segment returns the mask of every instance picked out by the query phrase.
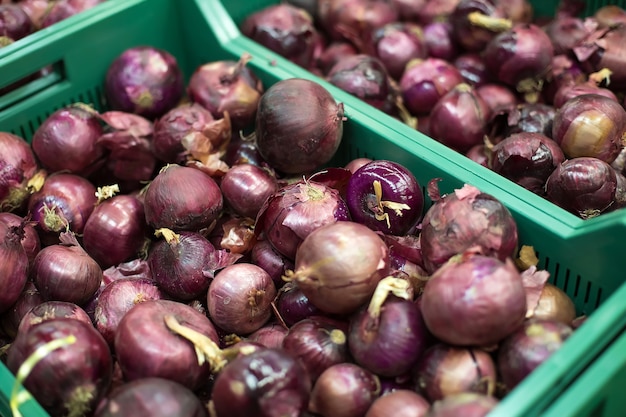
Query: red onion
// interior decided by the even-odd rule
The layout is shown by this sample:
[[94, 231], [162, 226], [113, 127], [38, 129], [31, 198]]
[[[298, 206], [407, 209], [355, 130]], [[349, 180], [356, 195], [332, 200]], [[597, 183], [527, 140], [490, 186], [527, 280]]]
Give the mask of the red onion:
[[323, 316], [311, 316], [292, 325], [284, 339], [282, 348], [291, 353], [302, 362], [312, 382], [315, 383], [323, 371], [334, 365], [351, 361], [347, 341], [347, 323]]
[[264, 269], [269, 274], [277, 288], [282, 287], [285, 283], [282, 279], [282, 277], [288, 269], [293, 269], [293, 262], [277, 252], [269, 241], [265, 239], [261, 239], [256, 241], [250, 253], [250, 262]]
[[4, 226], [8, 227], [19, 226], [23, 224], [24, 232], [24, 237], [19, 241], [26, 252], [28, 259], [30, 265], [35, 257], [41, 248], [41, 242], [37, 231], [35, 228], [34, 224], [19, 216], [13, 213], [7, 212], [0, 212], [0, 230], [3, 230]]
[[459, 47], [454, 39], [452, 34], [453, 28], [449, 21], [436, 21], [423, 26], [423, 35], [429, 57], [436, 58], [444, 60], [451, 61], [459, 54]]
[[533, 3], [528, 0], [496, 0], [495, 3], [504, 10], [505, 15], [514, 23], [530, 23], [534, 18], [534, 10]]
[[211, 226], [220, 214], [223, 207], [223, 199], [221, 191], [215, 180], [208, 175], [195, 168], [176, 165], [167, 165], [157, 175], [149, 185], [144, 198], [144, 205], [146, 220], [148, 224], [156, 229], [161, 228], [166, 228], [176, 231], [198, 231]]
[[495, 390], [497, 377], [496, 366], [489, 353], [481, 349], [452, 346], [444, 343], [437, 343], [426, 350], [419, 360], [414, 370], [418, 391], [432, 402], [460, 393], [472, 392], [487, 395], [493, 395]]
[[394, 235], [405, 235], [421, 219], [424, 202], [421, 186], [413, 174], [404, 166], [396, 162], [385, 160], [377, 160], [366, 164], [354, 172], [349, 179], [346, 191], [346, 202], [352, 220], [365, 225], [373, 230]]
[[499, 342], [514, 331], [524, 320], [527, 309], [525, 291], [520, 274], [510, 259], [503, 262], [494, 257], [467, 253], [455, 256], [435, 271], [426, 284], [423, 292], [421, 307], [424, 320], [430, 331], [443, 342], [463, 346], [489, 346]]
[[512, 390], [535, 369], [557, 351], [573, 332], [570, 326], [554, 320], [530, 319], [524, 322], [523, 326], [507, 337], [498, 348], [497, 357], [498, 368], [502, 377], [503, 382], [508, 390]]
[[399, 20], [406, 21], [417, 21], [418, 15], [419, 10], [424, 7], [428, 0], [391, 0], [391, 3], [393, 3], [399, 14]]
[[234, 128], [238, 129], [247, 127], [253, 123], [255, 118], [259, 100], [264, 90], [263, 85], [254, 72], [245, 66], [251, 58], [250, 54], [244, 54], [238, 62], [227, 60], [208, 62], [196, 68], [190, 79], [186, 90], [188, 95], [193, 102], [198, 103], [211, 112], [215, 119], [224, 119], [224, 113], [227, 112]]
[[10, 308], [18, 299], [24, 288], [27, 281], [29, 270], [29, 262], [27, 254], [20, 241], [24, 238], [24, 226], [11, 226], [0, 224], [0, 231], [2, 238], [0, 245], [0, 252], [2, 261], [0, 265], [0, 313], [4, 312]]
[[462, 188], [440, 198], [435, 198], [436, 203], [426, 212], [422, 224], [422, 231], [420, 235], [420, 241], [425, 267], [430, 272], [434, 271], [452, 256], [461, 253], [470, 248], [478, 246], [485, 255], [494, 256], [503, 261], [508, 257], [512, 257], [518, 245], [517, 226], [514, 219], [508, 209], [499, 201], [489, 194], [483, 193], [471, 185], [465, 184]]
[[316, 65], [320, 70], [325, 77], [334, 65], [341, 59], [346, 56], [356, 55], [358, 52], [354, 45], [347, 41], [332, 41], [325, 47], [319, 56], [316, 61]]
[[251, 164], [246, 163], [232, 166], [220, 181], [220, 187], [225, 201], [230, 208], [238, 214], [245, 217], [256, 218], [266, 199], [276, 192], [278, 188], [278, 183], [276, 178], [268, 171]]
[[261, 327], [270, 319], [272, 312], [270, 304], [276, 296], [276, 289], [270, 276], [261, 268], [255, 265], [244, 262], [228, 266], [221, 270], [210, 283], [207, 296], [207, 303], [209, 316], [216, 325], [225, 331], [242, 335], [250, 334]]
[[611, 99], [619, 103], [619, 100], [613, 91], [607, 88], [601, 87], [594, 81], [590, 79], [588, 82], [584, 82], [569, 84], [563, 84], [555, 93], [553, 100], [554, 107], [559, 108], [563, 106], [569, 99], [586, 94], [598, 94]]
[[535, 133], [539, 133], [552, 139], [554, 117], [556, 112], [555, 107], [544, 103], [522, 103], [511, 109], [508, 114], [507, 125], [508, 125], [503, 134], [506, 136], [522, 132]]
[[399, 15], [399, 11], [391, 1], [381, 0], [337, 0], [333, 1], [318, 1], [318, 22], [332, 40], [347, 40], [358, 46], [362, 43], [373, 30], [386, 24], [398, 21]]
[[616, 90], [623, 89], [626, 85], [626, 71], [624, 71], [624, 56], [626, 45], [626, 24], [620, 24], [614, 27], [602, 27], [590, 33], [588, 37], [579, 43], [574, 49], [576, 57], [588, 71], [586, 72], [599, 71], [605, 68], [611, 71], [611, 89]]
[[540, 133], [533, 133], [526, 132], [513, 134], [495, 145], [489, 150], [489, 167], [494, 171], [529, 190], [541, 195], [545, 193], [545, 184], [548, 178], [552, 173], [565, 159], [563, 152], [556, 142]]
[[60, 243], [45, 247], [39, 252], [33, 261], [31, 275], [36, 287], [45, 299], [71, 302], [80, 305], [86, 303], [97, 291], [101, 283], [103, 274], [102, 270], [96, 261], [86, 253], [72, 232], [65, 232], [60, 235]]
[[490, 110], [487, 104], [476, 92], [475, 88], [464, 82], [456, 86], [437, 101], [430, 114], [431, 120], [429, 125], [431, 134], [434, 139], [459, 152], [463, 153], [473, 146], [482, 143], [486, 132], [486, 126], [490, 116]]
[[113, 60], [107, 70], [105, 81], [105, 93], [111, 109], [134, 113], [152, 120], [161, 116], [177, 105], [184, 92], [184, 82], [183, 75], [176, 58], [167, 51], [150, 46], [137, 46], [126, 49]]
[[416, 11], [418, 15], [418, 21], [423, 24], [429, 24], [436, 21], [443, 21], [448, 20], [450, 15], [453, 11], [459, 2], [459, 0], [428, 0], [420, 9]]
[[163, 299], [164, 295], [159, 289], [155, 282], [149, 279], [141, 278], [124, 278], [109, 283], [104, 288], [98, 297], [96, 304], [94, 316], [94, 324], [97, 329], [102, 335], [112, 349], [114, 345], [115, 333], [123, 316], [132, 308], [136, 305], [145, 301]]
[[279, 289], [275, 303], [276, 309], [282, 321], [289, 327], [299, 322], [312, 316], [320, 315], [321, 311], [316, 307], [310, 301], [304, 294], [298, 285], [293, 282], [288, 282]]
[[626, 10], [622, 7], [615, 5], [606, 4], [596, 9], [593, 17], [598, 23], [602, 27], [613, 27], [622, 24], [626, 23]]
[[194, 345], [187, 340], [172, 332], [165, 322], [165, 316], [172, 316], [183, 325], [203, 335], [217, 344], [218, 338], [215, 327], [207, 317], [188, 305], [173, 301], [161, 299], [162, 300], [149, 300], [135, 305], [124, 315], [118, 325], [115, 335], [114, 346], [117, 359], [126, 381], [130, 381], [150, 377], [160, 377], [180, 383], [190, 389], [196, 389], [205, 383], [211, 372], [211, 367], [208, 362], [200, 363]]
[[267, 348], [281, 348], [283, 344], [283, 341], [288, 331], [289, 330], [282, 325], [275, 322], [269, 322], [246, 337], [245, 341], [256, 343]]
[[258, 108], [255, 130], [257, 146], [262, 157], [276, 170], [289, 174], [298, 174], [311, 172], [329, 161], [335, 153], [341, 141], [343, 130], [343, 104], [337, 104], [334, 98], [324, 87], [313, 81], [297, 78], [292, 78], [279, 81], [270, 87], [262, 96]]
[[476, 94], [480, 96], [486, 103], [489, 108], [492, 115], [498, 114], [500, 109], [514, 108], [518, 101], [517, 97], [510, 88], [499, 83], [485, 83], [476, 87]]
[[394, 79], [399, 80], [404, 72], [406, 66], [409, 61], [413, 59], [425, 59], [428, 54], [423, 32], [420, 26], [412, 22], [393, 22], [378, 27], [372, 31], [370, 43], [368, 47], [372, 52], [372, 55], [380, 59], [384, 65], [389, 75]]
[[34, 32], [35, 28], [33, 23], [28, 15], [20, 5], [16, 4], [2, 4], [0, 7], [0, 32], [3, 36], [15, 41], [23, 38]]
[[35, 29], [40, 29], [42, 20], [49, 6], [49, 0], [20, 0], [19, 5], [25, 12], [29, 17], [33, 23]]
[[302, 67], [309, 68], [313, 65], [315, 45], [318, 34], [311, 15], [303, 9], [285, 3], [269, 5], [247, 16], [240, 26], [242, 34]]
[[416, 60], [409, 62], [405, 71], [399, 83], [404, 103], [408, 110], [414, 114], [418, 115], [430, 112], [435, 104], [447, 93], [463, 81], [463, 77], [456, 67], [452, 64], [442, 59], [429, 57], [423, 60]]
[[477, 144], [479, 145], [475, 145], [466, 152], [464, 155], [473, 161], [483, 166], [488, 167], [489, 162], [488, 151], [486, 145], [482, 144]]
[[420, 395], [413, 391], [406, 389], [402, 389], [384, 395], [374, 400], [364, 417], [388, 417], [393, 415], [395, 417], [424, 417], [430, 407], [429, 402]]
[[452, 26], [455, 39], [465, 51], [478, 53], [483, 50], [490, 41], [499, 33], [510, 29], [512, 25], [503, 7], [497, 2], [490, 0], [460, 0], [450, 15], [449, 20]]
[[86, 324], [93, 326], [92, 321], [84, 309], [74, 303], [62, 301], [43, 301], [35, 306], [25, 314], [19, 324], [18, 333], [27, 333], [32, 327], [49, 320], [63, 318], [68, 318], [81, 321]]
[[553, 19], [543, 28], [550, 39], [554, 48], [555, 55], [566, 54], [573, 54], [574, 47], [588, 36], [589, 31], [585, 26], [584, 20], [576, 16], [558, 15]]
[[371, 297], [379, 281], [387, 274], [389, 266], [389, 255], [387, 246], [374, 231], [361, 224], [349, 221], [339, 221], [318, 228], [306, 237], [296, 253], [295, 270], [287, 275], [288, 279], [295, 280], [307, 298], [318, 308], [324, 312], [338, 314], [349, 314], [354, 312]]
[[412, 290], [408, 281], [395, 278], [384, 278], [380, 282], [367, 308], [363, 308], [351, 317], [348, 338], [350, 352], [356, 363], [380, 376], [387, 377], [400, 376], [413, 366], [426, 348], [427, 332], [419, 307], [411, 298]]
[[309, 406], [309, 410], [316, 414], [324, 416], [343, 417], [358, 417], [364, 415], [378, 396], [380, 392], [380, 381], [376, 375], [359, 366], [352, 363], [340, 363], [327, 368], [319, 377], [313, 386]]
[[248, 355], [240, 356], [228, 364], [216, 378], [212, 390], [212, 402], [217, 416], [246, 417], [254, 416], [273, 417], [300, 417], [307, 408], [311, 383], [301, 363], [284, 350], [262, 348]]
[[149, 415], [153, 417], [208, 417], [206, 408], [195, 393], [181, 384], [167, 379], [150, 377], [128, 382], [109, 393], [97, 410], [94, 417], [127, 417], [143, 415]]
[[434, 402], [425, 417], [485, 417], [498, 405], [499, 401], [495, 397], [474, 393], [463, 393], [448, 397], [442, 400]]
[[625, 201], [619, 201], [617, 173], [610, 165], [599, 159], [591, 157], [579, 157], [566, 160], [556, 168], [547, 180], [545, 189], [547, 199], [564, 209], [584, 219], [595, 217], [605, 212], [624, 205]]
[[539, 319], [555, 320], [567, 325], [571, 326], [576, 317], [576, 309], [573, 301], [561, 288], [549, 283], [545, 283], [538, 302], [532, 313], [532, 317]]
[[[113, 369], [111, 353], [105, 341], [92, 325], [78, 320], [66, 318], [58, 318], [45, 321], [32, 327], [26, 332], [20, 332], [8, 351], [7, 366], [14, 375], [18, 370], [36, 350], [43, 349], [46, 354], [38, 361], [24, 381], [24, 386], [50, 415], [87, 415], [91, 413], [108, 390], [112, 380]], [[62, 343], [60, 348], [52, 350], [43, 347], [54, 341]]]
[[492, 76], [486, 67], [482, 56], [475, 52], [467, 52], [459, 55], [454, 59], [453, 64], [459, 71], [465, 83], [469, 84], [477, 88], [482, 85], [493, 81]]
[[50, 2], [49, 7], [46, 12], [41, 23], [42, 28], [48, 27], [56, 23], [92, 8], [106, 0], [59, 0], [57, 1]]
[[255, 226], [255, 234], [263, 233], [265, 237], [278, 252], [290, 260], [295, 259], [297, 249], [301, 245], [303, 240], [319, 227], [338, 221], [346, 221], [350, 219], [348, 207], [337, 190], [314, 181], [304, 180], [281, 187], [265, 201], [258, 214]]
[[626, 130], [626, 110], [616, 101], [598, 94], [585, 94], [571, 99], [566, 102], [556, 111], [553, 124], [553, 138], [561, 147], [565, 155], [571, 158], [582, 157], [594, 157], [602, 160], [610, 164], [616, 158], [623, 147], [623, 142]]
[[137, 257], [146, 243], [147, 238], [146, 234], [147, 230], [144, 207], [141, 201], [133, 195], [123, 194], [106, 199], [97, 205], [85, 224], [83, 235], [83, 245], [88, 254], [96, 260], [103, 269], [110, 267]]
[[10, 308], [0, 315], [0, 334], [7, 335], [11, 340], [16, 337], [21, 320], [32, 308], [44, 302], [43, 298], [37, 290], [32, 281], [27, 281], [24, 288], [15, 302]]
[[23, 208], [29, 197], [29, 181], [36, 173], [38, 169], [38, 165], [35, 155], [27, 142], [19, 136], [6, 132], [0, 132], [0, 211], [15, 211]]
[[263, 159], [259, 152], [256, 144], [252, 137], [243, 138], [240, 132], [237, 132], [237, 135], [232, 137], [222, 158], [230, 167], [240, 164], [250, 164], [273, 171]]

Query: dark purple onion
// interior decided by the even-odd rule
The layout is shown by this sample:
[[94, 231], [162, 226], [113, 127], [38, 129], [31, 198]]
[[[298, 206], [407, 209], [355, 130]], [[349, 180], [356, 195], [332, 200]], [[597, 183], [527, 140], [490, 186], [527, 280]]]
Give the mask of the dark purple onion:
[[497, 377], [496, 366], [490, 354], [483, 350], [475, 348], [467, 348], [454, 346], [443, 343], [437, 343], [426, 350], [419, 360], [414, 370], [417, 390], [432, 402], [460, 393], [473, 392], [488, 395], [493, 395], [495, 390]]
[[113, 372], [112, 357], [106, 342], [93, 326], [78, 320], [66, 318], [58, 318], [45, 321], [32, 327], [27, 332], [19, 332], [8, 353], [7, 366], [14, 375], [27, 358], [39, 348], [52, 341], [72, 337], [74, 342], [53, 350], [49, 350], [34, 367], [24, 382], [24, 386], [50, 415], [86, 415], [92, 412], [110, 387]]
[[363, 166], [354, 172], [349, 179], [346, 194], [346, 202], [352, 220], [365, 225], [375, 231], [393, 235], [405, 235], [421, 219], [424, 206], [424, 198], [420, 184], [412, 173], [404, 165], [388, 160], [375, 160]]
[[230, 168], [220, 181], [220, 187], [224, 199], [228, 206], [238, 214], [245, 217], [256, 218], [266, 199], [276, 192], [278, 188], [278, 183], [276, 178], [268, 171], [251, 164], [239, 164]]
[[408, 389], [401, 389], [386, 394], [374, 400], [364, 417], [387, 417], [391, 416], [398, 417], [424, 417], [430, 407], [430, 403], [419, 394]]
[[45, 28], [92, 8], [106, 0], [61, 0], [59, 1], [49, 2], [49, 6], [44, 15], [41, 24], [41, 28]]
[[282, 287], [285, 283], [282, 279], [282, 277], [288, 269], [293, 269], [293, 261], [290, 260], [276, 251], [268, 240], [264, 239], [261, 239], [256, 241], [250, 253], [250, 262], [264, 269], [269, 274], [277, 288]]
[[469, 84], [477, 88], [482, 85], [492, 81], [492, 76], [486, 68], [483, 57], [477, 53], [462, 53], [455, 58], [453, 62], [454, 66], [458, 69], [463, 78], [464, 82]]
[[290, 327], [299, 322], [312, 316], [320, 315], [321, 311], [311, 303], [309, 299], [304, 294], [298, 285], [292, 282], [288, 282], [280, 288], [277, 294], [277, 298], [275, 301], [276, 308], [279, 315], [286, 325]]
[[16, 135], [6, 132], [0, 132], [0, 210], [5, 211], [15, 211], [23, 208], [29, 197], [28, 183], [38, 170], [38, 163], [31, 147], [24, 139]]
[[4, 224], [0, 224], [0, 253], [2, 261], [0, 265], [0, 314], [9, 309], [19, 298], [27, 282], [29, 271], [29, 262], [27, 254], [21, 243], [24, 236], [23, 226], [9, 226]]
[[557, 351], [573, 332], [570, 326], [555, 320], [529, 319], [517, 330], [506, 338], [498, 348], [497, 361], [502, 380], [508, 390], [512, 390], [535, 369]]
[[108, 343], [110, 347], [114, 346], [115, 333], [121, 320], [126, 313], [137, 304], [150, 300], [164, 299], [164, 296], [154, 281], [148, 279], [138, 278], [126, 278], [113, 281], [105, 286], [98, 298], [96, 305], [94, 317], [94, 325]]
[[428, 56], [428, 51], [421, 26], [411, 22], [392, 22], [374, 29], [371, 35], [370, 47], [373, 55], [380, 59], [386, 68], [389, 75], [394, 79], [399, 80], [404, 72], [406, 66], [409, 61], [413, 59], [424, 59]]
[[7, 37], [12, 40], [16, 41], [25, 37], [34, 32], [35, 28], [33, 23], [28, 15], [20, 5], [16, 4], [0, 4], [0, 33], [3, 37]]
[[522, 103], [511, 109], [508, 115], [507, 126], [503, 135], [508, 136], [519, 132], [538, 133], [550, 138], [552, 138], [554, 116], [556, 112], [555, 107], [544, 103]]
[[233, 136], [227, 146], [226, 151], [222, 158], [230, 167], [240, 164], [251, 164], [263, 168], [269, 169], [268, 164], [263, 159], [259, 152], [253, 137], [242, 137], [241, 132], [233, 132]]
[[454, 39], [452, 34], [453, 28], [449, 21], [436, 21], [423, 26], [423, 35], [427, 50], [430, 57], [444, 60], [451, 61], [459, 54], [459, 47]]
[[428, 113], [432, 110], [434, 105], [446, 94], [459, 84], [463, 82], [463, 78], [459, 70], [450, 63], [441, 59], [429, 57], [423, 60], [416, 60], [409, 63], [400, 81], [399, 85], [405, 105], [410, 112], [417, 115]]
[[130, 381], [150, 377], [159, 377], [169, 379], [182, 384], [191, 389], [196, 389], [205, 383], [211, 372], [210, 363], [199, 364], [197, 354], [193, 344], [171, 331], [165, 322], [165, 316], [173, 316], [183, 325], [202, 334], [218, 344], [218, 338], [216, 329], [210, 320], [192, 307], [182, 303], [162, 299], [145, 301], [136, 305], [127, 312], [119, 323], [115, 335], [114, 346], [117, 359], [126, 381]]
[[527, 309], [525, 289], [520, 274], [510, 258], [503, 262], [494, 257], [468, 253], [468, 252], [453, 257], [433, 273], [425, 286], [422, 297], [421, 308], [424, 320], [429, 330], [440, 340], [450, 344], [462, 346], [490, 346], [497, 343], [516, 330], [524, 320]]
[[3, 230], [2, 225], [9, 227], [15, 226], [19, 226], [24, 222], [23, 229], [24, 227], [24, 236], [20, 242], [27, 255], [29, 263], [31, 263], [41, 248], [41, 241], [33, 223], [27, 221], [25, 222], [26, 219], [10, 212], [0, 212], [0, 230]]
[[300, 417], [308, 407], [311, 383], [301, 363], [290, 354], [282, 349], [270, 349], [264, 348], [247, 355], [242, 355], [228, 364], [216, 378], [212, 390], [212, 402], [217, 415], [236, 417], [262, 416], [267, 417]]
[[3, 313], [0, 316], [0, 334], [5, 335], [12, 339], [16, 337], [21, 320], [32, 308], [44, 302], [44, 300], [37, 290], [32, 281], [27, 281], [21, 293], [13, 305]]
[[316, 65], [320, 70], [325, 77], [333, 66], [342, 58], [346, 56], [356, 55], [358, 52], [354, 45], [347, 41], [333, 41], [327, 45], [319, 56], [316, 61]]
[[544, 83], [542, 91], [542, 99], [548, 104], [554, 104], [554, 97], [557, 91], [565, 85], [573, 85], [585, 81], [588, 77], [587, 73], [581, 68], [581, 64], [571, 57], [564, 55], [554, 55], [552, 62], [551, 69]]
[[497, 2], [490, 0], [460, 0], [450, 15], [449, 20], [452, 26], [454, 38], [463, 49], [468, 52], [481, 52], [492, 39], [500, 32], [510, 29], [512, 25], [503, 7]]
[[35, 306], [25, 314], [19, 324], [18, 333], [24, 333], [29, 331], [34, 326], [48, 320], [63, 318], [68, 318], [78, 320], [90, 325], [92, 325], [92, 321], [84, 309], [74, 303], [62, 301], [43, 301]]
[[485, 417], [498, 405], [499, 401], [495, 397], [474, 393], [462, 393], [445, 398], [432, 404], [430, 409], [425, 417]]
[[178, 104], [184, 93], [184, 82], [183, 75], [176, 58], [168, 51], [150, 46], [139, 46], [126, 49], [112, 61], [107, 70], [105, 81], [105, 93], [111, 109], [134, 113], [152, 120], [160, 117]]
[[271, 86], [261, 97], [257, 114], [255, 129], [256, 141], [259, 152], [265, 161], [278, 171], [289, 174], [299, 174], [311, 172], [328, 162], [336, 153], [343, 134], [343, 104], [337, 103], [332, 95], [322, 86], [314, 81], [298, 78], [292, 78], [280, 81]]

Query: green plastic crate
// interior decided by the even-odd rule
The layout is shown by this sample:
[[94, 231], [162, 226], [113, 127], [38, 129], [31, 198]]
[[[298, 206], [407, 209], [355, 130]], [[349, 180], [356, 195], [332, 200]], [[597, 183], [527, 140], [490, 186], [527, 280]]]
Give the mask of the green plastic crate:
[[[46, 37], [26, 39], [19, 49], [0, 50], [0, 88], [50, 64], [55, 70], [46, 77], [0, 98], [0, 130], [14, 132], [28, 140], [47, 116], [60, 107], [79, 101], [90, 103], [100, 109], [107, 107], [102, 100], [102, 84], [108, 64], [127, 47], [148, 44], [166, 49], [176, 56], [187, 78], [200, 64], [219, 59], [236, 59], [246, 51], [253, 56], [250, 66], [267, 87], [281, 79], [300, 77], [318, 80], [345, 106], [347, 119], [342, 144], [332, 164], [343, 164], [352, 158], [364, 156], [380, 159], [392, 159], [409, 167], [423, 185], [434, 176], [444, 178], [440, 184], [443, 192], [449, 192], [467, 182], [501, 200], [513, 213], [518, 223], [521, 243], [532, 245], [538, 250], [542, 266], [551, 272], [553, 282], [573, 297], [579, 313], [590, 314], [590, 318], [557, 353], [508, 396], [493, 414], [497, 416], [538, 416], [567, 388], [626, 325], [626, 288], [623, 284], [622, 272], [626, 266], [621, 253], [625, 246], [621, 241], [626, 221], [621, 213], [608, 214], [584, 223], [533, 194], [511, 189], [511, 183], [459, 155], [433, 140], [420, 134], [240, 35], [235, 22], [270, 2], [255, 1], [179, 0], [109, 0], [98, 7], [97, 13], [87, 13], [71, 25], [60, 25]], [[0, 416], [9, 417], [8, 399], [14, 379], [4, 366], [0, 366]], [[42, 417], [47, 415], [33, 400], [22, 408], [25, 417]]]

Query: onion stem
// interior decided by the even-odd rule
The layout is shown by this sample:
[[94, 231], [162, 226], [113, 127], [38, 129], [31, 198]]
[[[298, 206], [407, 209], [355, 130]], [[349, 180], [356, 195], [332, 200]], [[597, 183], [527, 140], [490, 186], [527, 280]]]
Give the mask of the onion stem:
[[388, 229], [391, 227], [390, 222], [389, 214], [384, 211], [385, 207], [386, 208], [393, 210], [397, 216], [402, 216], [402, 210], [406, 210], [411, 209], [409, 205], [403, 203], [399, 203], [388, 201], [382, 201], [382, 186], [379, 180], [374, 180], [373, 184], [376, 200], [377, 205], [371, 209], [374, 211], [375, 217], [378, 221], [386, 221]]
[[46, 170], [39, 170], [31, 177], [27, 183], [27, 187], [30, 194], [34, 193], [40, 190], [43, 186], [45, 182], [46, 178]]
[[500, 18], [489, 16], [477, 11], [475, 11], [468, 14], [468, 19], [472, 25], [489, 30], [493, 32], [503, 32], [512, 28], [512, 22], [510, 19]]
[[412, 288], [411, 283], [407, 280], [390, 276], [382, 279], [378, 284], [373, 294], [368, 308], [368, 312], [371, 317], [375, 318], [379, 317], [382, 305], [390, 294], [392, 294], [402, 299], [409, 300], [412, 298]]
[[97, 190], [95, 194], [98, 200], [97, 199], [97, 204], [99, 204], [107, 199], [111, 198], [112, 197], [116, 194], [120, 192], [120, 189], [118, 184], [114, 184], [109, 186], [98, 187]]
[[588, 78], [592, 81], [597, 85], [600, 85], [603, 81], [607, 87], [609, 86], [610, 82], [610, 77], [613, 73], [610, 69], [606, 68], [604, 68], [596, 72], [589, 74]]
[[175, 232], [170, 229], [166, 228], [160, 228], [155, 230], [155, 236], [160, 237], [162, 236], [168, 244], [172, 245], [173, 244], [178, 244], [180, 241], [180, 235], [175, 233]]

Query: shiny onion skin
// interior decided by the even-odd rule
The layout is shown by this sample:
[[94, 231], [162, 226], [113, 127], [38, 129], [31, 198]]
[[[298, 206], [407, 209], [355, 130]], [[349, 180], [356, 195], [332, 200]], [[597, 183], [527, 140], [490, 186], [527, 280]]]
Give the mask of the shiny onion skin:
[[459, 53], [459, 45], [457, 45], [453, 37], [453, 28], [449, 21], [436, 21], [423, 26], [423, 34], [429, 57], [450, 61], [452, 61]]
[[261, 348], [248, 355], [242, 355], [231, 362], [217, 375], [212, 390], [212, 404], [216, 413], [216, 417], [300, 417], [307, 409], [311, 387], [311, 382], [301, 363], [290, 354], [283, 349], [275, 349]]
[[184, 92], [184, 78], [176, 58], [167, 51], [149, 46], [138, 46], [126, 49], [113, 60], [107, 70], [105, 80], [105, 94], [111, 109], [134, 113], [152, 120], [158, 118], [177, 105]]
[[576, 317], [576, 310], [572, 299], [562, 290], [558, 287], [546, 282], [540, 296], [538, 303], [533, 312], [532, 317], [540, 319], [546, 319], [559, 321], [567, 325], [571, 326]]
[[167, 228], [176, 232], [181, 231], [199, 231], [212, 225], [217, 219], [223, 208], [223, 197], [218, 185], [215, 180], [203, 172], [194, 168], [171, 164], [165, 166], [156, 176], [149, 185], [144, 197], [144, 208], [147, 223], [156, 229]]
[[[450, 15], [449, 20], [452, 26], [454, 38], [459, 45], [467, 52], [481, 52], [492, 39], [500, 32], [508, 29], [511, 25], [505, 10], [497, 1], [487, 0], [460, 0]], [[481, 19], [473, 19], [477, 13]]]
[[162, 378], [149, 377], [138, 380], [127, 382], [110, 392], [98, 407], [94, 417], [133, 417], [143, 415], [154, 417], [208, 417], [207, 410], [195, 393], [177, 382]]
[[281, 279], [288, 269], [293, 269], [293, 262], [276, 251], [268, 240], [264, 239], [257, 239], [250, 252], [250, 262], [264, 269], [271, 277], [277, 289], [283, 287], [286, 283]]
[[38, 163], [31, 147], [24, 139], [16, 135], [6, 132], [0, 132], [0, 211], [16, 211], [23, 208], [29, 199], [28, 181], [34, 176], [38, 169]]
[[626, 110], [617, 102], [605, 96], [594, 94], [585, 94], [573, 98], [567, 101], [556, 111], [553, 124], [553, 139], [558, 143], [569, 158], [584, 157], [594, 157], [602, 160], [610, 164], [616, 159], [624, 145], [624, 141], [626, 137]]
[[389, 75], [396, 80], [400, 79], [408, 62], [413, 59], [423, 59], [427, 57], [428, 51], [424, 39], [423, 31], [420, 26], [412, 22], [394, 22], [378, 27], [372, 31], [371, 38], [371, 47], [373, 55], [379, 58], [385, 66]]
[[14, 375], [28, 357], [40, 347], [49, 342], [71, 336], [76, 339], [73, 343], [48, 352], [34, 367], [24, 382], [24, 386], [50, 415], [59, 416], [79, 416], [88, 415], [92, 412], [111, 386], [113, 371], [113, 359], [105, 341], [92, 325], [71, 318], [58, 318], [45, 321], [30, 328], [27, 332], [19, 333], [8, 352], [7, 367]]
[[44, 321], [60, 318], [68, 318], [78, 320], [90, 325], [92, 325], [92, 321], [84, 309], [74, 303], [62, 301], [42, 301], [26, 313], [19, 324], [18, 333], [28, 332], [30, 328]]
[[278, 171], [288, 174], [299, 174], [311, 172], [329, 161], [334, 155], [342, 139], [344, 114], [342, 103], [336, 103], [334, 97], [322, 86], [316, 82], [304, 79], [294, 78], [280, 81], [273, 85], [262, 95], [258, 108], [255, 126], [256, 143], [260, 154], [267, 163]]
[[299, 322], [312, 316], [316, 316], [321, 315], [321, 311], [314, 305], [310, 301], [295, 282], [289, 282], [281, 287], [274, 302], [279, 315], [289, 328]]
[[474, 393], [463, 393], [448, 397], [433, 403], [426, 417], [485, 417], [498, 405], [499, 400], [492, 396]]
[[406, 235], [421, 218], [424, 205], [424, 199], [420, 184], [412, 173], [404, 166], [396, 162], [385, 160], [376, 160], [366, 164], [354, 172], [349, 178], [346, 193], [346, 201], [352, 220], [365, 225], [375, 231], [393, 235]]
[[120, 194], [105, 200], [97, 205], [85, 224], [83, 232], [83, 245], [88, 254], [96, 260], [103, 269], [113, 266], [137, 257], [140, 253], [147, 239], [147, 225], [145, 219], [145, 213], [143, 204], [136, 196], [128, 194]]
[[270, 172], [252, 164], [246, 163], [232, 166], [222, 178], [219, 185], [226, 203], [234, 212], [242, 216], [254, 219], [256, 218], [266, 199], [276, 192], [279, 188], [277, 180]]
[[424, 320], [431, 333], [443, 342], [460, 346], [490, 346], [497, 343], [517, 329], [523, 322], [527, 311], [526, 296], [521, 276], [511, 259], [503, 262], [493, 257], [466, 253], [455, 256], [434, 272], [426, 283], [422, 297], [421, 308]]
[[409, 389], [400, 389], [384, 395], [374, 400], [372, 404], [365, 415], [365, 417], [387, 417], [391, 416], [398, 417], [424, 417], [430, 407], [430, 403], [421, 395]]
[[6, 227], [0, 227], [0, 232], [2, 232], [0, 244], [0, 253], [2, 260], [0, 264], [0, 314], [9, 309], [18, 299], [27, 282], [29, 270], [29, 262], [27, 254], [21, 243], [24, 233], [23, 228], [16, 226]]
[[473, 86], [478, 87], [489, 82], [492, 82], [492, 76], [486, 67], [481, 55], [475, 52], [466, 52], [459, 55], [454, 59], [453, 64], [460, 72], [464, 80], [464, 82]]

